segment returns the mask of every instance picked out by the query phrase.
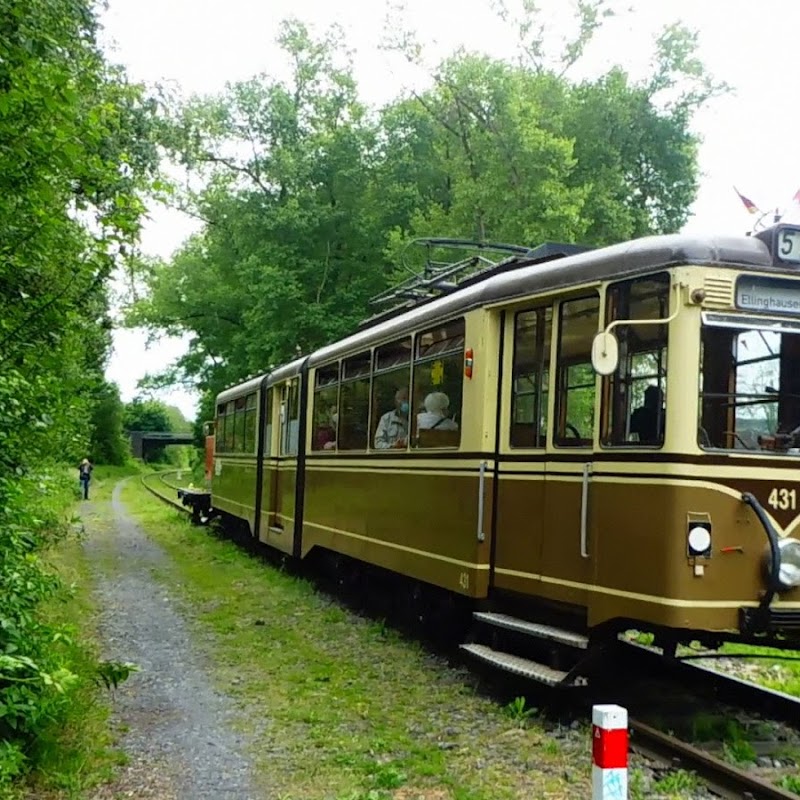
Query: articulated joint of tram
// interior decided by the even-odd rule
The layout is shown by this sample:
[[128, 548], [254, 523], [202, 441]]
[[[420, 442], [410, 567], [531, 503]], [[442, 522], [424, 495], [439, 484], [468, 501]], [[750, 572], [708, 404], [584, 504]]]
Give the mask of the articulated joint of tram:
[[771, 604], [776, 595], [796, 587], [800, 585], [800, 541], [787, 537], [780, 539], [763, 506], [753, 494], [746, 492], [742, 494], [742, 501], [753, 509], [766, 534], [768, 541], [768, 550], [765, 556], [765, 567], [767, 579], [767, 588], [757, 608], [740, 608], [740, 627], [742, 632], [750, 634], [784, 632], [800, 633], [800, 611], [772, 609]]

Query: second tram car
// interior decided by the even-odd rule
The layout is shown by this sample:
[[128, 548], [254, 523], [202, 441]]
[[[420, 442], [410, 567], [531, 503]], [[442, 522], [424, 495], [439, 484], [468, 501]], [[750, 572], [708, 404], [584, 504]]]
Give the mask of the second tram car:
[[[652, 237], [585, 252], [551, 247], [513, 256], [441, 296], [389, 315], [349, 337], [218, 395], [210, 501], [215, 511], [245, 520], [254, 538], [298, 559], [321, 550], [398, 573], [418, 583], [475, 601], [480, 623], [586, 652], [631, 625], [654, 631], [665, 648], [696, 639], [754, 641], [787, 648], [800, 640], [800, 227], [780, 225], [753, 237], [701, 239], [677, 235]], [[551, 683], [575, 683], [582, 671], [519, 658], [478, 640], [466, 646], [477, 657]]]

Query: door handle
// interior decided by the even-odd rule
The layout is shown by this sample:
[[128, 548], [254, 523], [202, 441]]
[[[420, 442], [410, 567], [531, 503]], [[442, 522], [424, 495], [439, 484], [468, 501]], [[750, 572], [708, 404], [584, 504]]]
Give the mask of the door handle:
[[481, 461], [479, 469], [478, 513], [477, 526], [477, 540], [481, 542], [485, 541], [485, 534], [483, 530], [483, 523], [485, 500], [486, 469], [487, 465], [487, 461]]
[[582, 558], [589, 558], [588, 545], [588, 517], [589, 495], [589, 486], [592, 469], [592, 463], [586, 463], [583, 467], [581, 502], [580, 535], [580, 549]]

